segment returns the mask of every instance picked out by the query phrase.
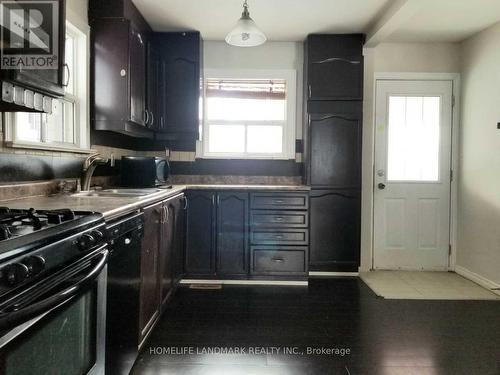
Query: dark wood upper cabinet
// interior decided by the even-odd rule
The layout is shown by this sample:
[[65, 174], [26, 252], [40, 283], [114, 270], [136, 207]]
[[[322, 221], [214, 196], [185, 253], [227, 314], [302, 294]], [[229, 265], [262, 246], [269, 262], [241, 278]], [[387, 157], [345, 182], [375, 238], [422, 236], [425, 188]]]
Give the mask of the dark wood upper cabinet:
[[149, 122], [149, 114], [146, 110], [146, 80], [144, 79], [146, 75], [146, 44], [145, 35], [143, 34], [132, 25], [130, 25], [129, 42], [129, 89], [130, 111], [130, 121], [141, 126], [146, 126]]
[[199, 138], [200, 110], [200, 99], [202, 83], [201, 75], [202, 63], [202, 42], [199, 32], [179, 32], [174, 33], [154, 33], [153, 44], [161, 53], [162, 78], [161, 97], [162, 102], [159, 123], [159, 129], [158, 138], [176, 140], [195, 140]]
[[163, 123], [163, 118], [162, 120], [163, 112], [164, 99], [163, 90], [165, 85], [163, 81], [164, 73], [160, 53], [154, 44], [150, 42], [147, 47], [147, 103], [146, 107], [147, 113], [147, 126], [155, 130], [161, 130]]
[[153, 138], [154, 133], [147, 127], [150, 123], [151, 116], [147, 110], [146, 82], [147, 78], [147, 44], [151, 30], [146, 22], [130, 0], [103, 2], [99, 0], [91, 0], [89, 4], [89, 10], [91, 29], [91, 68], [92, 72], [91, 87], [91, 116], [95, 130], [113, 131], [136, 137]]
[[359, 190], [313, 190], [310, 194], [310, 271], [357, 272], [359, 263], [360, 231], [360, 195]]
[[355, 113], [349, 114], [310, 114], [309, 136], [310, 140], [307, 171], [309, 184], [315, 187], [348, 188], [355, 188], [361, 185], [361, 131], [362, 125], [360, 116]]
[[214, 192], [200, 191], [191, 191], [186, 194], [188, 208], [186, 232], [185, 259], [185, 264], [184, 268], [185, 272], [188, 276], [214, 276], [216, 271], [215, 263], [216, 253], [216, 238], [215, 234], [216, 208], [216, 195]]
[[248, 231], [249, 227], [248, 223], [249, 213], [249, 197], [248, 193], [237, 193], [227, 192], [227, 193], [217, 193], [217, 275], [234, 276], [246, 276], [248, 272]]
[[363, 100], [363, 64], [362, 47], [364, 36], [360, 34], [332, 35], [321, 34], [309, 35], [305, 44], [306, 70], [307, 88], [307, 100]]

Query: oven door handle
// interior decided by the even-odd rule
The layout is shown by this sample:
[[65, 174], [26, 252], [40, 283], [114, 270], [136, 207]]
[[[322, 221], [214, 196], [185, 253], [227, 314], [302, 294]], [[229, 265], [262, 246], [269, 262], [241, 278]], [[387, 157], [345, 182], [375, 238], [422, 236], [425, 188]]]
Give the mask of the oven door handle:
[[0, 329], [9, 328], [23, 323], [58, 306], [67, 302], [86, 289], [94, 282], [106, 265], [110, 253], [106, 249], [95, 257], [99, 259], [96, 265], [86, 275], [70, 286], [36, 303], [27, 305], [26, 307], [18, 308], [15, 303], [5, 307], [0, 311]]

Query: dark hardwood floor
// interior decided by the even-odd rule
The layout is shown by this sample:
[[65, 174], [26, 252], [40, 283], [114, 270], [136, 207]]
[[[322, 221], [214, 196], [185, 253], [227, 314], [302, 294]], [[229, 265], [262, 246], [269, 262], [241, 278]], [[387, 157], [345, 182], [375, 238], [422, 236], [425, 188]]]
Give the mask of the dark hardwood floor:
[[[349, 279], [311, 280], [309, 287], [273, 287], [225, 286], [220, 290], [194, 290], [184, 287], [179, 289], [149, 340], [134, 369], [133, 374], [271, 375], [343, 374], [348, 375], [500, 375], [500, 301], [454, 301], [386, 300], [376, 297], [360, 279]], [[339, 354], [307, 355], [307, 347], [349, 349], [350, 353], [343, 356]], [[227, 349], [244, 347], [246, 354], [200, 354], [204, 348], [221, 348]], [[280, 353], [259, 353], [257, 348], [279, 347]], [[284, 354], [285, 347], [295, 350], [297, 354]], [[183, 349], [194, 353], [179, 354]], [[177, 353], [166, 353], [173, 348]], [[248, 354], [252, 347], [255, 353]]]

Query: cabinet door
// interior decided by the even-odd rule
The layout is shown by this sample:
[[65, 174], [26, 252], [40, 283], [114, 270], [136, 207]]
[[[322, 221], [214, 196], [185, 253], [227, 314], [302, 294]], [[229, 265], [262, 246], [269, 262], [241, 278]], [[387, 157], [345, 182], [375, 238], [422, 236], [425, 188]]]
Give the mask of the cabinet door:
[[144, 236], [142, 244], [141, 267], [141, 284], [140, 321], [139, 323], [140, 327], [141, 339], [146, 336], [150, 328], [159, 314], [159, 307], [160, 303], [159, 298], [160, 294], [158, 272], [158, 259], [160, 243], [160, 224], [162, 216], [162, 204], [160, 203], [144, 209]]
[[161, 95], [162, 90], [161, 83], [161, 61], [159, 52], [153, 43], [148, 43], [148, 56], [147, 88], [147, 106], [146, 110], [148, 111], [147, 126], [154, 129], [160, 129], [161, 123], [161, 118], [162, 114], [160, 110], [161, 100], [162, 100]]
[[176, 206], [174, 200], [169, 200], [164, 203], [163, 210], [163, 215], [160, 246], [159, 267], [159, 271], [161, 294], [161, 299], [162, 303], [166, 302], [167, 297], [173, 286], [173, 253], [176, 239], [175, 236], [175, 220], [177, 207]]
[[165, 107], [164, 112], [164, 132], [169, 134], [174, 138], [197, 139], [199, 130], [200, 75], [201, 63], [201, 57], [200, 53], [201, 41], [199, 33], [167, 33], [159, 35], [159, 39], [163, 46], [163, 58], [165, 62], [165, 74], [164, 103]]
[[179, 282], [182, 277], [183, 273], [184, 250], [185, 238], [185, 222], [186, 216], [187, 202], [186, 198], [183, 196], [175, 199], [174, 203], [176, 208], [175, 213], [175, 224], [174, 245], [172, 257], [173, 257], [172, 264], [173, 262], [173, 282], [174, 286]]
[[217, 193], [217, 275], [248, 275], [248, 233], [249, 195], [246, 193], [226, 193]]
[[363, 84], [363, 64], [362, 49], [363, 39], [362, 35], [357, 34], [353, 35], [310, 35], [307, 41], [306, 53], [307, 57], [308, 97], [311, 100], [363, 100], [363, 94], [362, 88]]
[[309, 132], [310, 144], [310, 167], [309, 174], [310, 184], [314, 187], [335, 187], [346, 188], [359, 187], [361, 179], [361, 121], [360, 116], [352, 115], [330, 115], [310, 115], [310, 122]]
[[189, 276], [215, 276], [215, 213], [215, 193], [211, 192], [197, 191], [192, 191], [187, 193], [188, 206], [187, 221], [186, 246], [185, 257], [185, 273]]
[[360, 195], [358, 190], [313, 190], [310, 194], [310, 271], [357, 271], [359, 265], [360, 243]]
[[146, 49], [144, 36], [131, 25], [129, 46], [130, 44], [129, 59], [130, 63], [129, 72], [130, 108], [130, 121], [140, 125], [146, 125], [146, 94]]

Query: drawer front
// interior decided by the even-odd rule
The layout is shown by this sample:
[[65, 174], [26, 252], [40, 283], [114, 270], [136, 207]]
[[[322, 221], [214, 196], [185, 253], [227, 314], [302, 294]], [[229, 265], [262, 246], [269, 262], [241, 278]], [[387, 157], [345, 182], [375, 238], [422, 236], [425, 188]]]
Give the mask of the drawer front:
[[254, 275], [273, 275], [277, 276], [281, 275], [285, 276], [290, 275], [302, 275], [307, 273], [307, 253], [306, 248], [302, 248], [298, 247], [293, 250], [280, 247], [273, 248], [271, 247], [252, 247], [252, 262], [251, 273]]
[[308, 227], [308, 220], [309, 216], [307, 211], [288, 211], [252, 210], [251, 215], [251, 223], [252, 227], [291, 227], [304, 228]]
[[252, 193], [251, 196], [251, 209], [295, 209], [299, 210], [303, 209], [307, 209], [309, 205], [307, 193]]
[[251, 244], [278, 245], [308, 245], [309, 239], [309, 233], [308, 229], [286, 229], [280, 230], [256, 229], [252, 229], [251, 236]]

